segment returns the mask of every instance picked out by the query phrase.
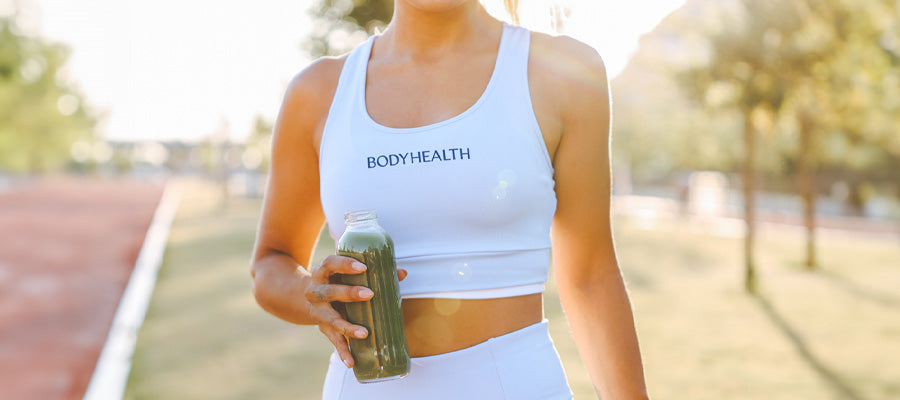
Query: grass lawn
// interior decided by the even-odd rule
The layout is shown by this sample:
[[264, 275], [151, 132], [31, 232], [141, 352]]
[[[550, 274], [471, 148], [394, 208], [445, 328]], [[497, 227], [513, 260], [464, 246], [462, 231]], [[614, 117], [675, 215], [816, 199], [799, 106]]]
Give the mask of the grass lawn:
[[[617, 218], [615, 225], [618, 255], [631, 294], [651, 395], [657, 399], [900, 399], [900, 243], [896, 240], [826, 233], [820, 235], [821, 272], [806, 272], [802, 266], [802, 235], [785, 229], [762, 229], [758, 254], [761, 296], [751, 297], [742, 292], [741, 239], [710, 234], [716, 227], [695, 222]], [[139, 334], [133, 367], [125, 397], [129, 399], [318, 399], [331, 344], [313, 327], [293, 326], [264, 313], [255, 303], [250, 292], [249, 261], [260, 205], [259, 200], [230, 199], [225, 207], [215, 187], [198, 182], [185, 183], [181, 208], [173, 225], [165, 259], [144, 327]], [[596, 398], [570, 338], [552, 281], [545, 296], [546, 314], [577, 399]], [[321, 241], [317, 253], [320, 258], [332, 251], [330, 240]]]

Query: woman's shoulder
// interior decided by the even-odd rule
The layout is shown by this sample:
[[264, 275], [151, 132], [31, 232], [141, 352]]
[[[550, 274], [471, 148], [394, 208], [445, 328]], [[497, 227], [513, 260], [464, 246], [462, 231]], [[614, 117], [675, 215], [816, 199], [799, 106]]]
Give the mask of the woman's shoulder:
[[330, 104], [330, 100], [334, 93], [347, 55], [338, 57], [322, 57], [314, 61], [292, 77], [287, 87], [285, 94], [286, 100], [293, 100], [293, 102], [302, 103], [306, 108], [316, 103], [323, 103]]
[[279, 119], [285, 133], [296, 140], [305, 141], [311, 139], [317, 141], [335, 93], [346, 56], [338, 57], [323, 57], [316, 60], [294, 75], [288, 84], [284, 94]]
[[531, 58], [529, 67], [535, 69], [533, 76], [545, 79], [562, 93], [595, 92], [608, 92], [608, 86], [606, 69], [602, 58], [596, 49], [581, 41], [565, 35], [554, 35], [538, 32], [532, 32], [531, 41]]
[[608, 107], [609, 95], [608, 81], [605, 65], [599, 53], [592, 47], [569, 36], [532, 32], [529, 65], [529, 80], [532, 86], [532, 98], [542, 99], [545, 108], [554, 110], [554, 114], [562, 121], [573, 121], [590, 114], [594, 114], [599, 109]]
[[531, 36], [532, 40], [531, 51], [543, 67], [552, 68], [551, 71], [561, 75], [560, 77], [569, 79], [584, 78], [605, 78], [605, 66], [601, 56], [593, 47], [581, 41], [566, 35], [553, 35], [534, 31]]

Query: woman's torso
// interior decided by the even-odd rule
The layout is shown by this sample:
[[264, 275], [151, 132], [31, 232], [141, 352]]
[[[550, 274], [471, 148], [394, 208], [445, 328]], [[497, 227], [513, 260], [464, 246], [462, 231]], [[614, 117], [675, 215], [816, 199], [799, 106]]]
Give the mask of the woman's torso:
[[[426, 126], [446, 121], [466, 112], [482, 98], [489, 85], [497, 60], [501, 29], [497, 29], [475, 51], [451, 52], [443, 56], [422, 60], [389, 56], [387, 50], [379, 47], [376, 40], [367, 68], [365, 90], [365, 109], [372, 121], [384, 127], [397, 128], [410, 128]], [[403, 300], [404, 316], [411, 355], [418, 356], [438, 354], [465, 348], [538, 322], [542, 319], [542, 298], [540, 292], [521, 296], [481, 299], [412, 298]], [[528, 59], [528, 87], [541, 137], [551, 162], [561, 136], [561, 116], [552, 104], [552, 94], [545, 94], [549, 82], [539, 76], [542, 67], [540, 59], [531, 54]], [[313, 148], [320, 149], [327, 112], [327, 107], [314, 138]], [[345, 59], [338, 59], [334, 64], [335, 73], [339, 75]], [[532, 43], [532, 49], [540, 43]]]

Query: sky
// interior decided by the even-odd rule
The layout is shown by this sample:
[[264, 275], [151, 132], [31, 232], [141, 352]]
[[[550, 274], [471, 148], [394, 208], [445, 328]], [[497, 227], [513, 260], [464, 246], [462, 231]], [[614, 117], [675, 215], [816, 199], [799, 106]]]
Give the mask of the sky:
[[[312, 28], [309, 11], [315, 0], [52, 0], [15, 0], [20, 6], [22, 29], [68, 45], [72, 50], [64, 79], [80, 89], [92, 109], [102, 112], [100, 134], [110, 140], [177, 140], [196, 141], [223, 131], [236, 140], [241, 140], [250, 132], [254, 115], [262, 115], [271, 120], [276, 117], [287, 82], [310, 62], [300, 46]], [[568, 5], [572, 11], [563, 32], [596, 48], [604, 59], [611, 79], [624, 68], [641, 35], [649, 31], [664, 17], [683, 4], [683, 0], [552, 0], [556, 4]], [[548, 11], [550, 0], [521, 0], [523, 24], [536, 30], [549, 30]], [[490, 12], [501, 10], [501, 0], [483, 0]], [[0, 15], [10, 12], [8, 6], [0, 6]]]

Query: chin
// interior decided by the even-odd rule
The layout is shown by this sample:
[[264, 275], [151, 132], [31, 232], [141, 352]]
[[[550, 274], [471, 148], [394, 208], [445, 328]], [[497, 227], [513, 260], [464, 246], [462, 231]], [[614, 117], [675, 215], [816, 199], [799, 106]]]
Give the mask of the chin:
[[400, 3], [401, 1], [418, 10], [428, 12], [442, 12], [452, 10], [458, 8], [471, 0], [395, 0]]

